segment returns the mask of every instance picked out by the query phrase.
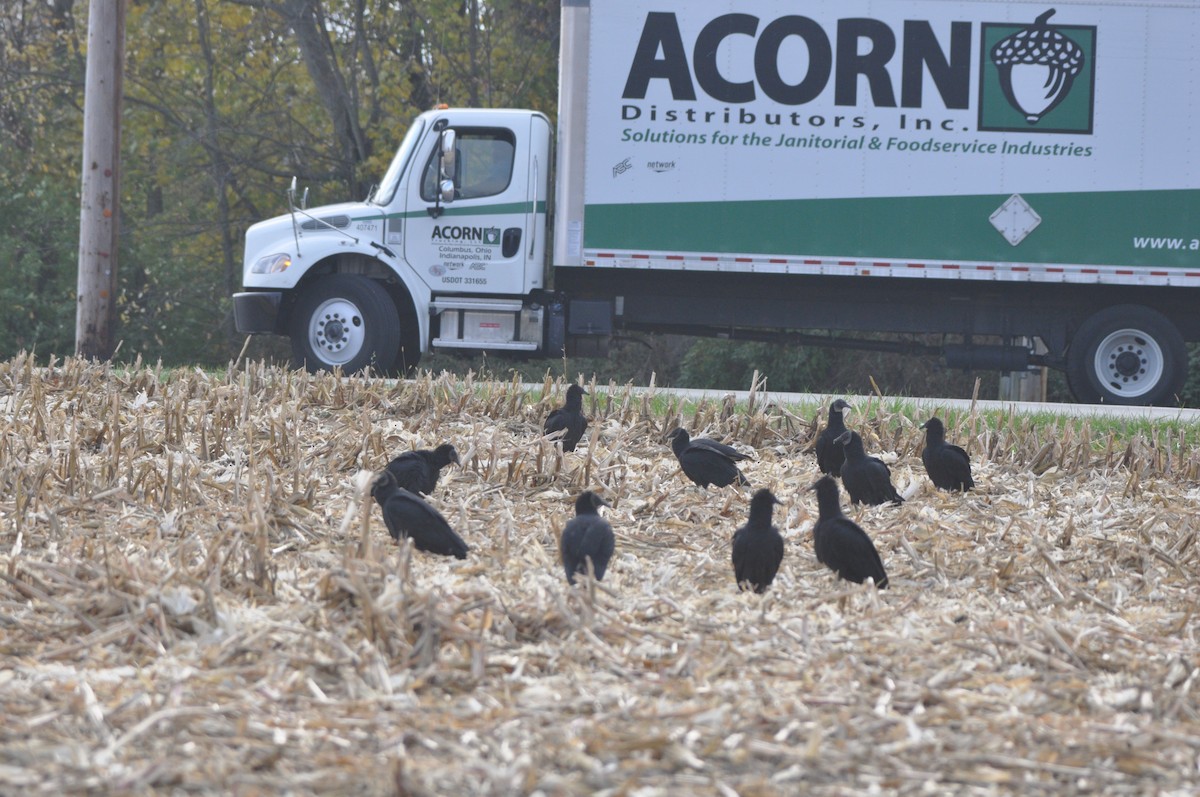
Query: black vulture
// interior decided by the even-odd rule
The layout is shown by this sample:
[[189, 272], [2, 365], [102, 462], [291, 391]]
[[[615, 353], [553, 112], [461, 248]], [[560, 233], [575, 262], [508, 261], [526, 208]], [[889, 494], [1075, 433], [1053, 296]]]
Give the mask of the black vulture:
[[386, 469], [377, 474], [372, 485], [372, 494], [380, 505], [385, 524], [394, 540], [398, 541], [403, 537], [410, 537], [418, 550], [440, 555], [452, 555], [459, 559], [465, 559], [470, 548], [436, 509], [417, 494], [397, 486], [394, 476]]
[[610, 505], [593, 491], [585, 491], [577, 496], [575, 503], [576, 516], [567, 523], [562, 533], [560, 544], [561, 557], [568, 582], [574, 585], [576, 573], [587, 573], [589, 560], [596, 580], [602, 580], [615, 547], [614, 535], [610, 523], [599, 515], [598, 507]]
[[732, 541], [732, 559], [736, 582], [740, 590], [751, 587], [755, 593], [763, 594], [776, 576], [784, 554], [784, 544], [782, 536], [772, 522], [773, 506], [781, 502], [767, 489], [758, 489], [751, 498], [748, 522], [734, 533]]
[[393, 476], [398, 486], [411, 492], [430, 495], [435, 488], [440, 475], [441, 469], [452, 463], [458, 464], [460, 460], [455, 447], [450, 444], [443, 444], [432, 450], [416, 450], [403, 453], [389, 462], [386, 468]]
[[818, 518], [813, 530], [815, 552], [818, 561], [830, 568], [842, 579], [862, 584], [869, 577], [873, 579], [876, 587], [880, 589], [888, 588], [888, 579], [879, 555], [869, 536], [855, 523], [843, 515], [840, 504], [836, 480], [824, 475], [814, 486], [818, 500]]
[[841, 467], [845, 460], [845, 454], [843, 446], [835, 441], [846, 429], [843, 412], [847, 409], [852, 409], [851, 405], [839, 398], [831, 404], [828, 413], [828, 421], [827, 425], [817, 438], [815, 449], [819, 471], [832, 476], [840, 476]]
[[677, 428], [668, 435], [674, 453], [685, 475], [696, 484], [705, 489], [710, 484], [723, 487], [736, 482], [740, 485], [749, 486], [750, 482], [739, 470], [734, 462], [750, 459], [749, 455], [741, 453], [732, 447], [707, 438], [691, 439], [687, 431], [682, 428]]
[[841, 470], [842, 481], [853, 503], [864, 503], [874, 505], [888, 503], [901, 504], [904, 500], [897, 492], [891, 481], [890, 469], [882, 460], [866, 455], [861, 438], [855, 431], [845, 431], [837, 439], [845, 448], [845, 461]]
[[963, 448], [945, 442], [945, 430], [942, 421], [936, 417], [932, 417], [922, 425], [926, 432], [926, 443], [922, 455], [922, 460], [928, 475], [935, 486], [943, 490], [966, 491], [975, 486], [972, 476], [968, 454]]
[[587, 428], [588, 422], [582, 411], [582, 396], [588, 395], [579, 384], [572, 384], [567, 387], [564, 405], [551, 411], [544, 422], [544, 434], [549, 435], [560, 432], [563, 452], [573, 452]]

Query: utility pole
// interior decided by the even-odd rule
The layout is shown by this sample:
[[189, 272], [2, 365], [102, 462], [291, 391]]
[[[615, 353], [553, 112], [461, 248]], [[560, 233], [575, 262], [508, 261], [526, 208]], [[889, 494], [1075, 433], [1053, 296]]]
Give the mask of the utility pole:
[[119, 182], [120, 120], [125, 44], [125, 0], [90, 0], [85, 87], [80, 230], [77, 293], [76, 356], [106, 360], [114, 353], [114, 331], [116, 316], [117, 263], [119, 223]]

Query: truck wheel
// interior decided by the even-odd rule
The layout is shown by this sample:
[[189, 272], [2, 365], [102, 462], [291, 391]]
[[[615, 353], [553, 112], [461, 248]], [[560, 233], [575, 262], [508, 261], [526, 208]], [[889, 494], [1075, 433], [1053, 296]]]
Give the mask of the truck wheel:
[[1072, 394], [1079, 402], [1127, 405], [1176, 405], [1186, 377], [1187, 357], [1183, 338], [1173, 324], [1159, 312], [1139, 305], [1119, 305], [1107, 308], [1089, 317], [1078, 329], [1067, 351], [1066, 377]]
[[339, 368], [348, 373], [357, 372], [368, 366], [381, 370], [389, 369], [396, 359], [400, 338], [399, 318], [395, 305], [379, 283], [362, 276], [336, 274], [320, 279], [305, 291], [292, 312], [290, 328], [294, 367], [305, 367], [311, 372]]
[[422, 356], [420, 344], [419, 326], [414, 306], [407, 292], [390, 292], [390, 297], [399, 314], [400, 334], [396, 357], [391, 370], [393, 375], [404, 376], [409, 375], [416, 371]]

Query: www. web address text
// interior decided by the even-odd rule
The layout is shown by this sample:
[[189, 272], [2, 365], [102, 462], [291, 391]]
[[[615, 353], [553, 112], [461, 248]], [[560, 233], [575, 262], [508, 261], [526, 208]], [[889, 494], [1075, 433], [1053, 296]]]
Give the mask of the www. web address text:
[[1165, 250], [1200, 250], [1200, 239], [1177, 238], [1167, 237], [1148, 237], [1134, 236], [1132, 240], [1134, 249]]

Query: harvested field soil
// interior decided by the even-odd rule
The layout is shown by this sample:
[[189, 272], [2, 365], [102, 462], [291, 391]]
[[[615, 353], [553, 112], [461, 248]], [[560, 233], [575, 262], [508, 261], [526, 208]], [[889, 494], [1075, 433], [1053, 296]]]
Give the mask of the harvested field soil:
[[[825, 410], [710, 401], [693, 409], [669, 397], [589, 384], [584, 408], [592, 422], [578, 450], [565, 456], [540, 436], [542, 420], [565, 393], [561, 381], [531, 393], [517, 384], [429, 375], [403, 382], [318, 376], [252, 365], [225, 376], [137, 367], [123, 370], [72, 360], [39, 369], [24, 357], [0, 364], [0, 794], [706, 795], [846, 794], [1195, 794], [1200, 787], [1197, 513], [1200, 460], [1181, 432], [1122, 437], [1077, 420], [1040, 428], [1021, 418], [945, 413], [948, 439], [970, 449], [978, 489], [965, 495], [935, 491], [920, 466], [921, 422], [884, 401], [861, 407], [846, 420], [890, 466], [904, 505], [844, 509], [875, 539], [891, 579], [888, 591], [837, 581], [812, 555], [816, 467], [811, 447]], [[664, 437], [677, 424], [756, 454], [742, 470], [784, 501], [774, 516], [787, 544], [780, 575], [765, 596], [739, 592], [733, 582], [729, 538], [746, 517], [750, 489], [698, 489], [683, 478]], [[473, 548], [465, 561], [429, 556], [393, 542], [366, 490], [370, 474], [398, 453], [444, 442], [457, 446], [463, 466], [446, 468], [431, 501]], [[586, 487], [604, 494], [618, 543], [605, 581], [568, 587], [558, 561], [557, 536]]]

